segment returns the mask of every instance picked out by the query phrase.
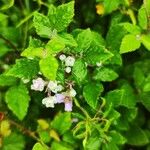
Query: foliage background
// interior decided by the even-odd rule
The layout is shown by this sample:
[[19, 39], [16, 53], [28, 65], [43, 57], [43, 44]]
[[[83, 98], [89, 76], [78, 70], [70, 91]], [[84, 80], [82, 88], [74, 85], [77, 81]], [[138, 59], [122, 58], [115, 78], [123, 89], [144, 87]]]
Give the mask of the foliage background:
[[[7, 0], [0, 0], [0, 102], [0, 149], [5, 150], [21, 150], [25, 149], [42, 150], [52, 149], [53, 150], [73, 150], [77, 149], [94, 150], [126, 150], [130, 149], [137, 150], [150, 150], [150, 121], [149, 117], [150, 105], [150, 52], [150, 0], [76, 0], [74, 3], [69, 0]], [[73, 112], [65, 112], [63, 104], [57, 105], [53, 108], [46, 108], [42, 103], [42, 99], [46, 97], [46, 91], [40, 92], [31, 90], [32, 80], [38, 77], [42, 77], [45, 81], [54, 80], [58, 80], [67, 91], [69, 88], [66, 83], [74, 82], [73, 87], [78, 94], [72, 99], [73, 103]], [[70, 74], [65, 73], [65, 65], [58, 59], [61, 54], [75, 57], [75, 63]]]

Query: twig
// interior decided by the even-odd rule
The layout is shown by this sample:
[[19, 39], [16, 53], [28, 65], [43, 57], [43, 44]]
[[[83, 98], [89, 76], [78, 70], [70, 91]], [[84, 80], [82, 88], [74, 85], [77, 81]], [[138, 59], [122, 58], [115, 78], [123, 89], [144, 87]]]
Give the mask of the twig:
[[16, 51], [18, 51], [16, 46], [9, 40], [2, 35], [0, 33], [0, 39], [4, 40], [4, 41]]

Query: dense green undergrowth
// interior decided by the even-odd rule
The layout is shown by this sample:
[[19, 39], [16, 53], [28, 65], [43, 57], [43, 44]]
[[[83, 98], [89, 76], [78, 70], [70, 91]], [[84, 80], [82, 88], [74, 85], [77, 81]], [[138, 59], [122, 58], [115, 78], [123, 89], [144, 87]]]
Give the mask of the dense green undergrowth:
[[84, 150], [150, 150], [150, 58], [150, 0], [77, 0], [73, 1], [69, 0], [0, 0], [0, 149], [5, 150]]

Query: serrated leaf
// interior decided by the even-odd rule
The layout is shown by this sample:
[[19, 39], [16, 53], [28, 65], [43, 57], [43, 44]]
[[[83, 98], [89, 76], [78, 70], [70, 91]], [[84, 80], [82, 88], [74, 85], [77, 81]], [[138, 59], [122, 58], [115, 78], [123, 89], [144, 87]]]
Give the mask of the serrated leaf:
[[57, 131], [58, 131], [59, 134], [62, 135], [68, 130], [70, 129], [72, 123], [71, 120], [71, 113], [67, 112], [63, 113], [59, 113], [54, 119], [51, 123], [52, 127], [53, 128]]
[[74, 14], [74, 1], [71, 1], [71, 2], [64, 4], [61, 5], [57, 7], [55, 19], [55, 26], [54, 24], [55, 29], [59, 32], [64, 30], [71, 22], [73, 18]]
[[48, 18], [49, 17], [44, 16], [43, 14], [36, 12], [35, 11], [33, 20], [34, 26], [36, 29], [37, 34], [41, 36], [42, 37], [46, 38], [50, 38], [52, 33], [52, 30], [50, 22]]
[[143, 129], [142, 130], [139, 126], [135, 125], [132, 125], [128, 131], [125, 135], [127, 136], [125, 136], [127, 139], [127, 143], [134, 146], [143, 146], [149, 143], [149, 140], [146, 134]]
[[124, 53], [131, 52], [136, 50], [141, 46], [141, 42], [140, 41], [135, 35], [129, 34], [125, 36], [122, 40], [122, 42], [120, 48], [120, 53]]
[[83, 89], [83, 95], [85, 99], [86, 102], [94, 109], [95, 109], [98, 103], [98, 99], [103, 90], [103, 88], [102, 84], [98, 83], [91, 82], [87, 84], [86, 84]]
[[146, 49], [150, 51], [150, 35], [145, 35], [147, 34], [143, 35], [142, 34], [141, 39], [142, 43], [145, 47]]
[[5, 100], [9, 109], [17, 116], [19, 120], [24, 120], [22, 119], [26, 116], [29, 104], [30, 99], [28, 91], [26, 87], [24, 86], [26, 85], [21, 84], [20, 85], [11, 87], [6, 93]]
[[145, 7], [142, 5], [143, 6], [139, 9], [138, 14], [138, 20], [139, 24], [142, 29], [146, 30], [148, 25], [147, 15]]
[[95, 71], [93, 79], [94, 78], [96, 80], [104, 81], [104, 82], [108, 81], [112, 81], [116, 79], [117, 77], [118, 79], [118, 74], [113, 70], [112, 69], [103, 67], [104, 68], [100, 68]]
[[75, 50], [77, 52], [81, 52], [85, 51], [89, 48], [91, 43], [93, 39], [92, 38], [92, 34], [90, 29], [89, 28], [82, 31], [78, 34], [77, 38], [76, 38], [78, 46], [77, 47]]
[[51, 56], [44, 58], [40, 60], [39, 64], [40, 66], [40, 70], [47, 79], [51, 80], [55, 80], [58, 67], [58, 63], [55, 57]]
[[3, 139], [3, 143], [2, 150], [24, 150], [25, 146], [25, 142], [24, 137], [20, 134], [14, 133], [13, 132], [10, 136], [6, 137]]
[[87, 74], [87, 68], [85, 63], [82, 59], [78, 59], [77, 61], [76, 59], [74, 66], [73, 67], [73, 71], [72, 69], [73, 76], [74, 76], [78, 83], [82, 82], [85, 78]]
[[9, 70], [8, 71], [6, 74], [6, 75], [20, 78], [27, 79], [31, 79], [35, 77], [38, 73], [39, 72], [39, 68], [38, 61], [36, 59], [32, 59], [22, 58], [23, 59], [18, 59], [16, 60], [16, 64]]
[[84, 58], [87, 63], [93, 65], [95, 65], [99, 62], [103, 63], [104, 62], [114, 56], [113, 55], [110, 51], [108, 51], [104, 46], [98, 45], [94, 45], [96, 44], [90, 46], [90, 47], [85, 54], [85, 57]]
[[48, 148], [47, 148], [43, 145], [41, 143], [37, 143], [33, 146], [32, 150], [48, 150]]
[[113, 102], [111, 103], [115, 106], [114, 107], [124, 106], [128, 108], [132, 108], [134, 107], [136, 102], [135, 103], [135, 98], [133, 94], [130, 86], [125, 86], [123, 89], [110, 91], [109, 94], [108, 92], [106, 98], [108, 102]]

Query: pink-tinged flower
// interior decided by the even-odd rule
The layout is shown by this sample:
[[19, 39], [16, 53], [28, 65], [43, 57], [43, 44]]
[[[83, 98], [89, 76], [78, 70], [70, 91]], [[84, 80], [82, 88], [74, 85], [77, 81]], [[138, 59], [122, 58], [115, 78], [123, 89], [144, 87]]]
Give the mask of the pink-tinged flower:
[[31, 89], [37, 91], [43, 91], [44, 90], [45, 82], [42, 78], [38, 78], [36, 79], [35, 79], [31, 82], [33, 82], [31, 86]]
[[56, 99], [55, 103], [64, 103], [65, 95], [61, 94], [57, 94], [55, 95]]
[[65, 102], [65, 111], [72, 111], [73, 104], [72, 101], [69, 101]]

